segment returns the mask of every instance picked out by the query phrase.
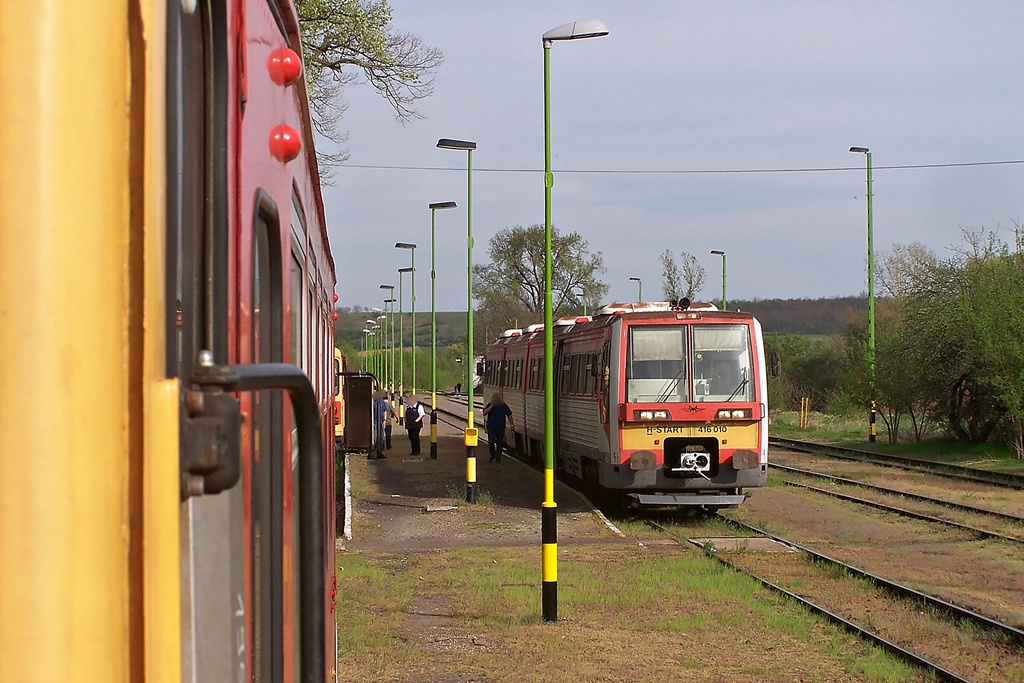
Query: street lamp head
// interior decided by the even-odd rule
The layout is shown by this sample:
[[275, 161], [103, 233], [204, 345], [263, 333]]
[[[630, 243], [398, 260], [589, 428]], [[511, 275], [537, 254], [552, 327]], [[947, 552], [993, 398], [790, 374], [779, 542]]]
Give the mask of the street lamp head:
[[377, 324], [376, 320], [369, 319], [365, 321], [367, 322], [366, 323], [370, 325], [377, 325]]
[[601, 37], [608, 35], [609, 31], [600, 20], [591, 19], [568, 23], [547, 31], [542, 37], [545, 48], [550, 48], [550, 42]]
[[385, 303], [393, 303], [397, 302], [397, 299], [393, 298], [390, 298], [385, 300]]
[[725, 251], [717, 250], [711, 250], [710, 254], [715, 255], [720, 255], [725, 256], [726, 252]]
[[641, 278], [637, 277], [629, 277], [630, 282], [631, 281], [635, 281], [640, 282], [641, 280]]
[[863, 147], [859, 147], [855, 146], [850, 148], [849, 151], [852, 153], [861, 153], [865, 154], [869, 153], [869, 148]]
[[381, 284], [379, 289], [386, 290], [394, 290], [396, 286], [385, 284]]
[[409, 273], [414, 271], [415, 270], [411, 267], [407, 267], [403, 268], [399, 268], [398, 271], [400, 274], [403, 273]]
[[428, 205], [431, 210], [448, 209], [452, 209], [457, 207], [456, 202], [452, 201], [448, 201], [442, 202], [431, 203]]
[[416, 249], [417, 245], [412, 243], [399, 242], [395, 244], [395, 248], [404, 249]]
[[477, 142], [449, 139], [439, 139], [436, 146], [441, 149], [466, 150], [473, 150], [477, 149]]

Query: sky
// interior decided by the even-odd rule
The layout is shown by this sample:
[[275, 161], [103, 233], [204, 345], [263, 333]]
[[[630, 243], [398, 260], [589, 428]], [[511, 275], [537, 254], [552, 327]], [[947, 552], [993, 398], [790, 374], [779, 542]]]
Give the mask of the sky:
[[[435, 148], [440, 137], [475, 141], [473, 188], [474, 263], [487, 262], [487, 241], [502, 228], [543, 223], [543, 32], [573, 20], [600, 19], [611, 32], [604, 38], [555, 43], [551, 51], [553, 223], [561, 231], [577, 230], [605, 260], [606, 301], [632, 301], [638, 292], [630, 277], [642, 277], [645, 300], [662, 300], [660, 253], [692, 253], [708, 271], [701, 300], [721, 297], [721, 259], [709, 250], [727, 252], [728, 299], [804, 298], [857, 295], [866, 291], [866, 157], [848, 152], [851, 146], [869, 147], [874, 154], [874, 248], [879, 255], [896, 243], [923, 242], [942, 256], [962, 240], [961, 228], [996, 229], [1009, 240], [1016, 220], [1024, 217], [1024, 164], [895, 169], [900, 166], [1024, 160], [1024, 59], [1018, 45], [1024, 30], [1024, 3], [1016, 1], [729, 1], [391, 0], [394, 27], [441, 49], [446, 59], [435, 75], [434, 94], [417, 105], [423, 118], [403, 125], [371, 85], [352, 85], [342, 93], [348, 108], [338, 127], [349, 132], [350, 158], [323, 192], [338, 281], [339, 305], [382, 306], [381, 283], [399, 285], [397, 268], [410, 266], [410, 252], [393, 248], [396, 241], [417, 243], [417, 311], [429, 310], [430, 202], [457, 201], [458, 209], [437, 212], [437, 310], [466, 310], [467, 154]], [[405, 278], [404, 307], [409, 310], [410, 280]], [[783, 172], [730, 173], [768, 168]], [[671, 171], [676, 173], [627, 173], [607, 171]]]

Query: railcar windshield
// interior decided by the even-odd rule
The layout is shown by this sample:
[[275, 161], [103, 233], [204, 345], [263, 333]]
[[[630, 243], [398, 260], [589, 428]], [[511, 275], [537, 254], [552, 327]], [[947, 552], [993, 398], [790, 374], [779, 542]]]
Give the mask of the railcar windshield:
[[693, 330], [693, 379], [695, 402], [750, 402], [754, 400], [754, 380], [748, 327], [744, 325], [694, 325]]
[[626, 385], [626, 402], [689, 402], [689, 383], [686, 376], [686, 353], [687, 343], [685, 326], [671, 327], [631, 328], [627, 350]]

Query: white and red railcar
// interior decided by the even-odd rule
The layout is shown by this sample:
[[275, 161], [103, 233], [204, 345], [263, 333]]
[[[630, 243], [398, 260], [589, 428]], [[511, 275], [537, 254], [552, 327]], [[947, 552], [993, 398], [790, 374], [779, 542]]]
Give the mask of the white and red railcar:
[[[766, 485], [768, 444], [766, 376], [761, 325], [749, 312], [721, 311], [710, 305], [674, 306], [664, 302], [605, 305], [592, 317], [559, 319], [554, 330], [556, 468], [603, 488], [624, 493], [641, 505], [676, 505], [715, 508], [739, 505], [747, 497], [743, 490]], [[542, 460], [544, 439], [543, 325], [506, 331], [486, 348], [483, 391], [500, 391], [515, 414], [514, 447], [527, 457]]]

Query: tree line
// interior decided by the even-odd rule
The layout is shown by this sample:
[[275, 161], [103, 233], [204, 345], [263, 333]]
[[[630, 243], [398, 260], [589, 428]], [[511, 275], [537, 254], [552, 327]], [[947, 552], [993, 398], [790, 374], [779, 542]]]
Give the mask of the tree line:
[[779, 352], [784, 361], [783, 375], [770, 381], [770, 399], [775, 407], [795, 409], [801, 395], [810, 397], [815, 409], [841, 413], [868, 406], [873, 397], [888, 440], [894, 444], [905, 430], [917, 441], [936, 429], [965, 442], [978, 443], [1001, 437], [1014, 445], [1017, 457], [1024, 457], [1024, 270], [1024, 258], [1019, 231], [1009, 244], [992, 231], [964, 231], [963, 243], [953, 248], [951, 257], [942, 259], [921, 243], [898, 244], [879, 258], [878, 283], [882, 296], [877, 300], [875, 322], [874, 391], [871, 387], [866, 310], [856, 312], [842, 333], [821, 344], [795, 335], [772, 335], [766, 341], [766, 353]]

